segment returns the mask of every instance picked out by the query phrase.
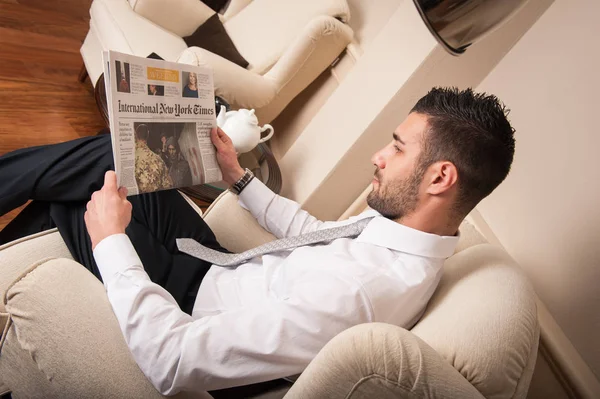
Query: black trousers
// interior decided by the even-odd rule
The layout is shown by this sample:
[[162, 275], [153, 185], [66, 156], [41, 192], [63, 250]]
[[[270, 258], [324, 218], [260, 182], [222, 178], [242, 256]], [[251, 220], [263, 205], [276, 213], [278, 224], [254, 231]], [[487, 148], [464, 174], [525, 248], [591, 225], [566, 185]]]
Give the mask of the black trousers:
[[[90, 239], [85, 226], [83, 216], [92, 193], [102, 187], [105, 172], [114, 168], [110, 136], [106, 134], [57, 144], [23, 149], [0, 156], [0, 216], [26, 203], [29, 198], [33, 200], [15, 219], [0, 232], [0, 245], [21, 237], [51, 228], [57, 227], [74, 259], [83, 265], [101, 280], [101, 276], [94, 260]], [[227, 252], [217, 241], [213, 233], [203, 220], [174, 189], [128, 197], [133, 209], [131, 222], [125, 230], [152, 281], [163, 287], [172, 295], [183, 310], [190, 314], [201, 282], [211, 265], [194, 257], [179, 252], [176, 247], [176, 238], [192, 238], [211, 248]]]

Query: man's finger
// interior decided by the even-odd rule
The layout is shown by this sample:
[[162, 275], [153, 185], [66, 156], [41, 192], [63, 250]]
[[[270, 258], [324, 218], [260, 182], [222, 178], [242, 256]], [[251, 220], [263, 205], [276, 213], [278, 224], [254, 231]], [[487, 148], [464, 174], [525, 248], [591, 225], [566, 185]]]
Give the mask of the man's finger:
[[122, 199], [126, 199], [128, 192], [127, 188], [125, 187], [120, 187], [118, 190], [119, 195]]
[[223, 143], [227, 143], [230, 142], [230, 138], [229, 137], [221, 128], [217, 127], [217, 133], [219, 138]]
[[105, 173], [104, 186], [104, 188], [106, 188], [112, 191], [116, 191], [117, 189], [117, 177], [115, 172], [111, 170], [110, 170]]
[[219, 136], [218, 133], [218, 128], [215, 127], [211, 129], [211, 140], [217, 149], [220, 149], [222, 146], [222, 141]]

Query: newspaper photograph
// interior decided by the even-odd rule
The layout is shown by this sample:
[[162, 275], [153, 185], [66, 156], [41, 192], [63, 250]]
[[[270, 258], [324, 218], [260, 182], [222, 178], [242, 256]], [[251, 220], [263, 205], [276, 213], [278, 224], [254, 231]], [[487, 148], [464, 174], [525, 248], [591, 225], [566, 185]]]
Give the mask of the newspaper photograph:
[[216, 115], [212, 71], [207, 68], [138, 57], [111, 51], [104, 53], [105, 80], [115, 169], [119, 185], [127, 188], [130, 195], [214, 182], [223, 180], [216, 158], [216, 151], [210, 139], [210, 131], [216, 124]]

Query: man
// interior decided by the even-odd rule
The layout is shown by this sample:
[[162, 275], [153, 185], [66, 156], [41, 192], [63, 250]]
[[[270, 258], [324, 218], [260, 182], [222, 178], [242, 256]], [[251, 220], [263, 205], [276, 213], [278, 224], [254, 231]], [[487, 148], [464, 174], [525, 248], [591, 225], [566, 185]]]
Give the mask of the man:
[[173, 184], [173, 187], [187, 187], [193, 184], [190, 168], [188, 163], [179, 150], [179, 145], [174, 137], [170, 137], [166, 143], [167, 151], [165, 161], [165, 163], [168, 169], [168, 173]]
[[[417, 103], [408, 117], [395, 129], [391, 142], [374, 155], [375, 175], [368, 203], [372, 209], [343, 222], [321, 222], [310, 215], [296, 203], [276, 195], [240, 167], [230, 139], [221, 130], [211, 132], [224, 179], [239, 192], [239, 199], [261, 225], [279, 237], [294, 237], [315, 231], [328, 238], [331, 232], [361, 226], [353, 235], [265, 254], [231, 268], [213, 266], [176, 250], [175, 237], [188, 237], [224, 253], [203, 221], [183, 206], [185, 201], [172, 191], [127, 198], [123, 189], [118, 189], [114, 172], [107, 172], [102, 189], [94, 193], [85, 210], [77, 210], [63, 219], [73, 221], [84, 212], [90, 247], [82, 247], [83, 237], [70, 241], [78, 250], [79, 260], [102, 277], [110, 301], [131, 352], [144, 373], [161, 393], [209, 390], [267, 380], [301, 372], [323, 346], [339, 332], [363, 322], [386, 322], [409, 328], [417, 322], [441, 277], [443, 261], [452, 254], [458, 239], [458, 226], [469, 211], [507, 176], [514, 155], [514, 132], [506, 117], [507, 112], [495, 97], [452, 89], [433, 89]], [[72, 162], [73, 154], [88, 153], [86, 160], [99, 151], [96, 139], [75, 150], [72, 142], [23, 153], [0, 158], [0, 178], [5, 167], [27, 167], [36, 151], [43, 151], [53, 165]], [[24, 202], [25, 192], [36, 198], [51, 195], [42, 178], [35, 181], [27, 174], [24, 189], [13, 178], [11, 191], [0, 191], [0, 198], [13, 205]], [[61, 186], [60, 173], [48, 164], [41, 166], [46, 176]], [[60, 194], [59, 199], [79, 197], [84, 193]], [[9, 207], [0, 200], [0, 214]], [[71, 222], [71, 229], [78, 230], [78, 224]]]

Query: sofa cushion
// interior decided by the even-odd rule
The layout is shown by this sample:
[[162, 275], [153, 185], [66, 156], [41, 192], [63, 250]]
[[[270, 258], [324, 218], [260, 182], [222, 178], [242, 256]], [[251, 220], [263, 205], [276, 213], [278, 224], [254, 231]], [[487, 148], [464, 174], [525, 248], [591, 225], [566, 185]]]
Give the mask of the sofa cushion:
[[220, 56], [244, 68], [248, 67], [248, 62], [240, 55], [233, 42], [227, 33], [217, 14], [215, 14], [202, 24], [190, 35], [182, 38], [190, 48], [194, 46], [202, 48]]
[[430, 345], [487, 398], [512, 398], [523, 378], [530, 378], [530, 359], [537, 351], [539, 331], [534, 290], [521, 269], [502, 248], [488, 244], [481, 244], [466, 249], [450, 257], [446, 262], [442, 279], [422, 318], [411, 331]]

